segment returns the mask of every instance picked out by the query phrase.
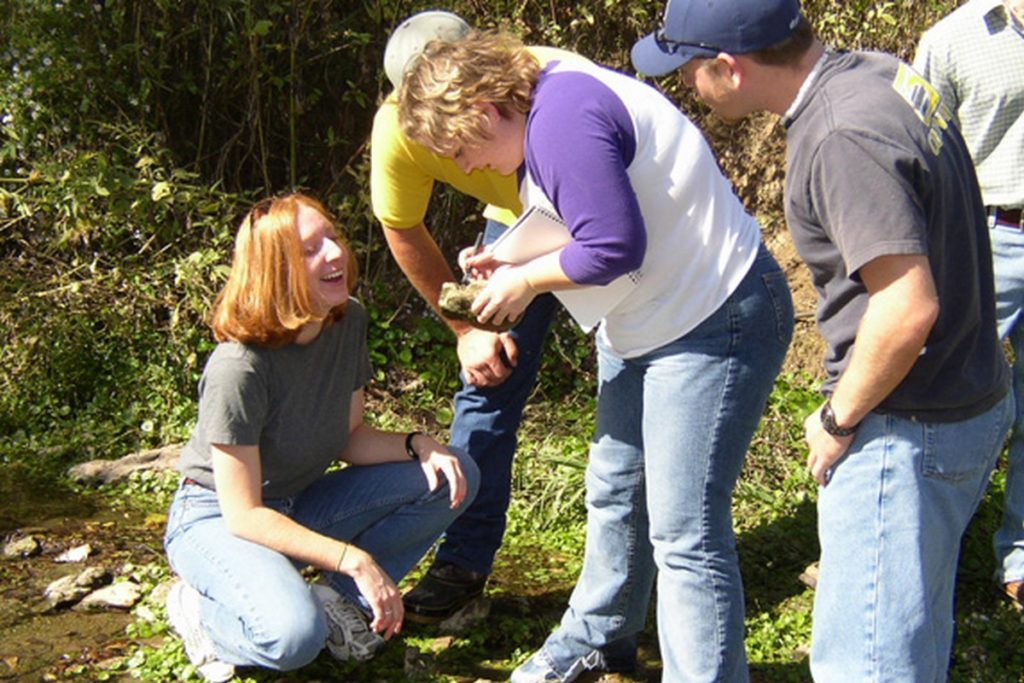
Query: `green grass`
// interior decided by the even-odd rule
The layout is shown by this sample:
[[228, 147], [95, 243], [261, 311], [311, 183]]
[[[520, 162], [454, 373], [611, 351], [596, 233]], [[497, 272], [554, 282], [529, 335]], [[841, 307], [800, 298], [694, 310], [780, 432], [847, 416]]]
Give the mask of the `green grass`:
[[[555, 629], [581, 566], [584, 536], [582, 478], [593, 406], [591, 394], [582, 390], [569, 398], [536, 400], [529, 408], [514, 476], [515, 489], [506, 539], [489, 586], [490, 615], [462, 634], [444, 634], [435, 626], [411, 625], [372, 662], [339, 664], [324, 655], [311, 665], [286, 677], [267, 671], [246, 670], [244, 681], [447, 681], [502, 680]], [[810, 681], [806, 654], [810, 643], [813, 591], [798, 580], [802, 570], [817, 558], [813, 483], [802, 466], [801, 420], [817, 399], [809, 379], [785, 376], [779, 380], [736, 492], [734, 512], [747, 598], [747, 648], [753, 679], [761, 683]], [[951, 681], [1020, 682], [1024, 668], [1024, 626], [1021, 615], [999, 600], [990, 586], [993, 567], [989, 538], [999, 522], [1004, 476], [999, 471], [964, 542], [958, 590], [958, 631]], [[194, 675], [176, 638], [169, 635], [162, 606], [152, 598], [143, 603], [126, 635], [136, 643], [129, 657], [109, 670], [80, 666], [63, 674], [87, 680], [115, 680], [115, 676], [155, 681], [187, 680]], [[105, 490], [102, 494], [121, 508], [150, 512], [165, 508], [174, 478], [135, 477], [126, 485]], [[658, 680], [657, 637], [652, 614], [640, 644], [645, 671], [635, 677], [615, 677], [616, 681]], [[381, 424], [409, 425], [408, 419], [401, 417], [407, 407], [424, 408], [416, 397], [378, 406], [374, 418]], [[164, 561], [156, 559], [132, 570], [148, 588], [169, 576]], [[409, 586], [423, 570], [422, 564], [404, 583]]]

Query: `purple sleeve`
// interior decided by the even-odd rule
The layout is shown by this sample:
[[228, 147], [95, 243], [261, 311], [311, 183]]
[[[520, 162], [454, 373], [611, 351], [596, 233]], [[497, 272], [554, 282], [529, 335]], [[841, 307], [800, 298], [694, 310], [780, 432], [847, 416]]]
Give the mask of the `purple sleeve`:
[[622, 101], [611, 89], [591, 75], [577, 72], [543, 74], [535, 90], [535, 98], [528, 122], [526, 144], [526, 163], [530, 174], [568, 226], [573, 238], [561, 255], [560, 264], [568, 277], [578, 284], [605, 284], [640, 267], [646, 250], [646, 231], [636, 196], [626, 171], [636, 152], [636, 141], [632, 120]]

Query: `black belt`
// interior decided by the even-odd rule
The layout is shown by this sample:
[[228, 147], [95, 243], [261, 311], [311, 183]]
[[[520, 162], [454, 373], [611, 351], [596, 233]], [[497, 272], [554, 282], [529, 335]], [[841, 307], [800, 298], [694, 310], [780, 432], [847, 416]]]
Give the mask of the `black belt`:
[[995, 224], [1006, 226], [1015, 227], [1019, 229], [1024, 229], [1024, 218], [1022, 218], [1022, 208], [987, 207], [988, 214], [993, 220]]
[[212, 490], [208, 487], [197, 481], [189, 477], [184, 477], [182, 480], [182, 484], [187, 485], [193, 485], [198, 486], [205, 489]]

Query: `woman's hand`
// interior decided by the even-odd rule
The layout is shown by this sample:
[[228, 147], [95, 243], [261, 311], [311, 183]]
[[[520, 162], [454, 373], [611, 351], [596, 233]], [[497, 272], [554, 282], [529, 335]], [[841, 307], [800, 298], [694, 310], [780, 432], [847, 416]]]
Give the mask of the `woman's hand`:
[[413, 438], [412, 447], [419, 456], [421, 466], [426, 476], [429, 490], [433, 491], [437, 489], [440, 484], [440, 475], [444, 476], [448, 483], [450, 490], [450, 509], [456, 509], [462, 504], [468, 492], [468, 487], [458, 458], [429, 435], [418, 433]]
[[494, 257], [492, 250], [488, 247], [483, 250], [474, 252], [472, 246], [461, 251], [459, 255], [459, 264], [462, 268], [464, 272], [469, 273], [473, 279], [489, 279], [495, 271], [509, 264]]
[[344, 560], [338, 568], [341, 572], [351, 576], [361, 594], [368, 602], [373, 612], [373, 618], [370, 624], [370, 628], [381, 635], [385, 640], [400, 632], [404, 618], [404, 607], [401, 594], [396, 585], [370, 554], [353, 545], [349, 544], [345, 552]]
[[520, 317], [539, 292], [531, 284], [524, 269], [518, 266], [503, 266], [492, 272], [485, 287], [472, 302], [471, 309], [482, 323], [489, 321], [495, 324], [500, 324], [506, 320], [514, 320]]

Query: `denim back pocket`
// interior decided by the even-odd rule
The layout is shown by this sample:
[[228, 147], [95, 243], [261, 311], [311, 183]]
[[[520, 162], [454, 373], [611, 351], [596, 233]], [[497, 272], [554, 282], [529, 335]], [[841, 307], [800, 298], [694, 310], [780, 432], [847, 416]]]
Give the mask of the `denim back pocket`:
[[922, 459], [922, 473], [927, 477], [940, 479], [953, 483], [968, 480], [993, 467], [1004, 442], [1009, 425], [1010, 417], [1008, 406], [1013, 404], [1005, 400], [983, 414], [960, 422], [950, 423], [924, 423], [924, 451]]

